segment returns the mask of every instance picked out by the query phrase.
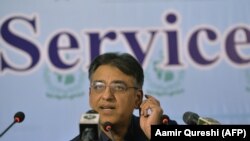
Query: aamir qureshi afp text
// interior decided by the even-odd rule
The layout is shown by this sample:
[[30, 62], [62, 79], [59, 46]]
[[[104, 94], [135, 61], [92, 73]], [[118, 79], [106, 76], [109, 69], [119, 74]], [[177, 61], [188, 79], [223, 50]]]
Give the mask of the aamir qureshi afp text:
[[155, 136], [183, 136], [192, 137], [207, 136], [219, 136], [219, 129], [212, 129], [204, 131], [202, 130], [203, 131], [199, 131], [188, 129], [184, 129], [186, 130], [181, 131], [177, 129], [169, 131], [162, 131], [159, 129], [157, 129], [155, 133]]

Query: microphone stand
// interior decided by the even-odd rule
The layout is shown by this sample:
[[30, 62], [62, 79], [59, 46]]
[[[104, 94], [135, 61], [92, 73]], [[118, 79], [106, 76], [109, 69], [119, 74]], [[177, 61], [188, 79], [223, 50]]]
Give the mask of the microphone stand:
[[0, 134], [0, 138], [1, 137], [13, 126], [16, 122], [17, 121], [13, 121], [12, 124], [11, 124]]

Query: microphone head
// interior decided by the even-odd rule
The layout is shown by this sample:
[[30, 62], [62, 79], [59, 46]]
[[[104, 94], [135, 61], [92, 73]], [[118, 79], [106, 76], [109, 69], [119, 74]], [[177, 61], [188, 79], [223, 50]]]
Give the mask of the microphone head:
[[198, 114], [191, 112], [185, 112], [183, 116], [183, 121], [188, 125], [197, 125], [198, 120], [200, 116]]
[[162, 124], [165, 125], [178, 125], [178, 124], [175, 120], [171, 120], [168, 115], [162, 115], [161, 120]]
[[98, 114], [95, 110], [91, 109], [92, 110], [89, 110], [85, 113], [89, 113]]
[[22, 112], [21, 111], [17, 112], [14, 116], [14, 122], [21, 123], [25, 118], [25, 114]]
[[87, 112], [82, 114], [80, 120], [79, 126], [80, 140], [83, 141], [97, 141], [99, 137], [98, 122], [99, 124], [99, 115], [96, 111], [92, 110], [88, 110]]
[[107, 123], [106, 121], [103, 125], [104, 130], [108, 132], [109, 131], [112, 129], [112, 123], [111, 123], [107, 121]]
[[163, 122], [161, 123], [166, 125], [170, 123], [169, 122], [170, 119], [168, 115], [162, 115], [161, 121]]
[[196, 124], [201, 125], [220, 125], [220, 122], [212, 118], [206, 117], [202, 117], [204, 118], [199, 118], [198, 123]]

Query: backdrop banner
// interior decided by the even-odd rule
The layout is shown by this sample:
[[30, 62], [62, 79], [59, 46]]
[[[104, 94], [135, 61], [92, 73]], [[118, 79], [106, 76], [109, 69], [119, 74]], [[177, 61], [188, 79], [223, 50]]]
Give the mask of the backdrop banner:
[[[25, 113], [24, 121], [15, 125], [1, 137], [1, 141], [25, 140], [48, 141], [68, 141], [79, 133], [79, 123], [81, 114], [89, 110], [88, 98], [89, 92], [88, 67], [90, 63], [97, 55], [107, 52], [127, 52], [133, 55], [141, 64], [145, 72], [145, 84], [143, 88], [145, 94], [152, 95], [159, 99], [165, 113], [180, 124], [185, 124], [183, 120], [183, 114], [188, 111], [196, 113], [203, 117], [209, 117], [217, 120], [222, 124], [250, 124], [250, 118], [250, 0], [244, 0], [104, 0], [24, 0], [20, 1], [10, 0], [1, 0], [0, 11], [0, 132], [4, 131], [13, 121], [13, 117], [17, 111], [21, 111]], [[137, 116], [138, 111], [134, 111]]]

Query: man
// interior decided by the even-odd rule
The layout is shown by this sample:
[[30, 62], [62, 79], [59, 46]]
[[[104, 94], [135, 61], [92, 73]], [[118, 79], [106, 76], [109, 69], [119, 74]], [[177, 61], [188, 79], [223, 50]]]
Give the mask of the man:
[[[163, 112], [163, 110], [160, 105], [159, 101], [152, 96], [145, 95], [145, 100], [143, 100], [143, 90], [144, 74], [143, 70], [141, 66], [135, 58], [130, 55], [126, 53], [118, 54], [120, 53], [105, 53], [95, 58], [91, 64], [89, 70], [89, 78], [90, 82], [89, 95], [89, 99], [90, 107], [100, 115], [99, 123], [99, 127], [101, 132], [99, 138], [100, 141], [145, 141], [151, 139], [151, 125], [161, 124], [161, 119]], [[105, 130], [103, 125], [105, 122], [109, 122], [112, 124], [112, 128], [111, 133]], [[140, 115], [138, 118], [133, 113], [135, 109], [139, 109]], [[79, 136], [71, 141], [81, 141]]]

